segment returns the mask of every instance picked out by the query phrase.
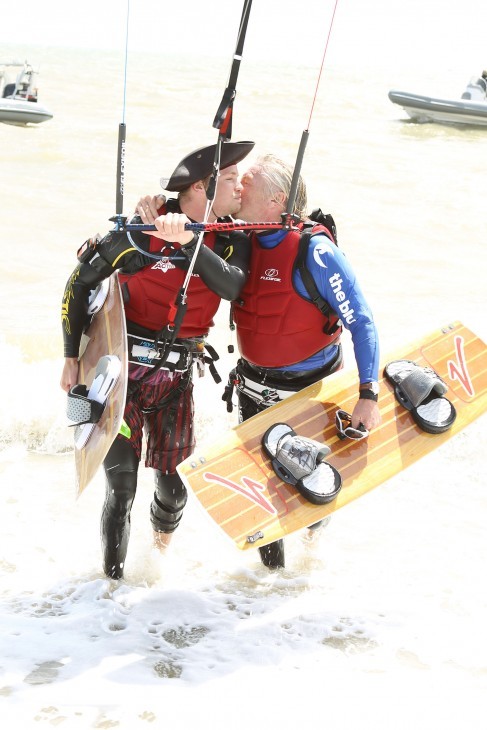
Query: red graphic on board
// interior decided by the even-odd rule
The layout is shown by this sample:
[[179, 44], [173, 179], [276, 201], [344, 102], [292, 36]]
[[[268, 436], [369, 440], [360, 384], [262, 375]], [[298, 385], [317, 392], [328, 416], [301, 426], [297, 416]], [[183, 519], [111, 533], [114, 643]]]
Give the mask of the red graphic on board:
[[241, 480], [243, 486], [223, 477], [211, 472], [206, 472], [203, 476], [206, 481], [217, 483], [230, 489], [240, 494], [248, 499], [252, 502], [271, 514], [277, 514], [277, 510], [267, 498], [262, 493], [265, 488], [263, 485], [247, 477], [242, 477]]
[[472, 381], [469, 374], [464, 349], [464, 338], [461, 336], [456, 336], [454, 339], [455, 350], [457, 358], [457, 362], [449, 359], [447, 363], [449, 377], [454, 381], [457, 380], [464, 389], [468, 396], [473, 397], [475, 393]]

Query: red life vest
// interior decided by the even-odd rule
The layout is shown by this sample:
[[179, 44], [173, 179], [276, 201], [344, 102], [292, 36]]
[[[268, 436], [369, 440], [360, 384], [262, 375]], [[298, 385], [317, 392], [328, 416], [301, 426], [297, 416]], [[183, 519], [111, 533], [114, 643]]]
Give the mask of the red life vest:
[[[154, 331], [159, 331], [169, 322], [169, 314], [182, 285], [187, 272], [178, 268], [167, 258], [163, 258], [133, 274], [120, 274], [120, 281], [126, 294], [125, 311], [127, 320]], [[187, 308], [177, 338], [196, 337], [206, 335], [213, 324], [213, 318], [219, 306], [221, 299], [217, 294], [210, 290], [198, 275], [192, 275], [187, 292]], [[161, 251], [162, 240], [151, 235], [149, 251], [153, 253]], [[213, 250], [215, 243], [215, 234], [211, 232], [205, 235], [205, 245]], [[176, 250], [181, 247], [176, 243], [172, 244]]]
[[[267, 249], [261, 246], [255, 234], [252, 235], [252, 253], [249, 277], [240, 295], [241, 303], [235, 302], [233, 306], [233, 315], [236, 326], [239, 349], [243, 358], [260, 367], [277, 368], [286, 367], [306, 359], [337, 340], [341, 332], [340, 328], [334, 330], [332, 334], [325, 334], [323, 328], [329, 328], [339, 320], [333, 312], [326, 318], [313, 302], [299, 295], [293, 284], [293, 275], [301, 233], [291, 230], [276, 247]], [[324, 231], [323, 227], [317, 228], [316, 233]]]

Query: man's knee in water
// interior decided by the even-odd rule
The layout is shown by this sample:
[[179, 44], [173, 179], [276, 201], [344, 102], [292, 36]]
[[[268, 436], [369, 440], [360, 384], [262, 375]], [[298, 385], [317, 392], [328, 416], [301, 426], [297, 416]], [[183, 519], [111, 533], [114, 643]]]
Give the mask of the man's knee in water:
[[154, 494], [154, 499], [151, 505], [150, 515], [153, 528], [156, 532], [171, 533], [175, 531], [179, 525], [187, 499], [187, 491], [178, 474], [165, 474], [158, 470], [155, 470], [155, 482], [156, 488]]

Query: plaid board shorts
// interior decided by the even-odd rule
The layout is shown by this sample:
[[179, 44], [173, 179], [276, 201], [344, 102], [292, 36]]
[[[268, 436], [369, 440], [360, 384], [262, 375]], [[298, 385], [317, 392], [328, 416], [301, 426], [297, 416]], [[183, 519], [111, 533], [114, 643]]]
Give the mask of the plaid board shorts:
[[[141, 459], [143, 431], [146, 435], [146, 454], [145, 465], [166, 473], [175, 473], [177, 465], [191, 454], [195, 449], [193, 386], [191, 373], [171, 373], [161, 370], [154, 374], [156, 382], [139, 382], [131, 377], [137, 374], [135, 369], [129, 368], [129, 376], [128, 393], [124, 413], [124, 420], [131, 432], [130, 442], [139, 460]], [[127, 440], [125, 436], [119, 434], [117, 438]]]

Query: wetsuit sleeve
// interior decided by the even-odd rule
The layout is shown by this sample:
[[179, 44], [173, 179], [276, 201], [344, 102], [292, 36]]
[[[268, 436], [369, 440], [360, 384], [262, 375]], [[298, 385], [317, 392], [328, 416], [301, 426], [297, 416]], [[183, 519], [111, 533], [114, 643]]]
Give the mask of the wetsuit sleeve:
[[[241, 231], [234, 231], [226, 236], [219, 236], [213, 251], [202, 243], [194, 267], [194, 273], [199, 275], [207, 286], [222, 298], [229, 301], [237, 299], [245, 283], [248, 276], [250, 253], [250, 243], [246, 234]], [[196, 248], [196, 243], [182, 249], [190, 261]]]
[[62, 327], [64, 343], [64, 357], [77, 357], [82, 333], [87, 320], [87, 314], [90, 291], [96, 288], [103, 280], [107, 278], [116, 270], [126, 266], [134, 270], [147, 264], [149, 260], [137, 251], [125, 233], [110, 232], [94, 247], [88, 250], [67, 281], [62, 301]]
[[[325, 236], [313, 236], [307, 255], [307, 265], [320, 293], [340, 318], [344, 327], [350, 331], [353, 343], [355, 357], [361, 383], [369, 382], [378, 380], [379, 362], [379, 343], [378, 334], [371, 311], [350, 264], [341, 250], [330, 242]], [[299, 291], [307, 296], [299, 275]]]

